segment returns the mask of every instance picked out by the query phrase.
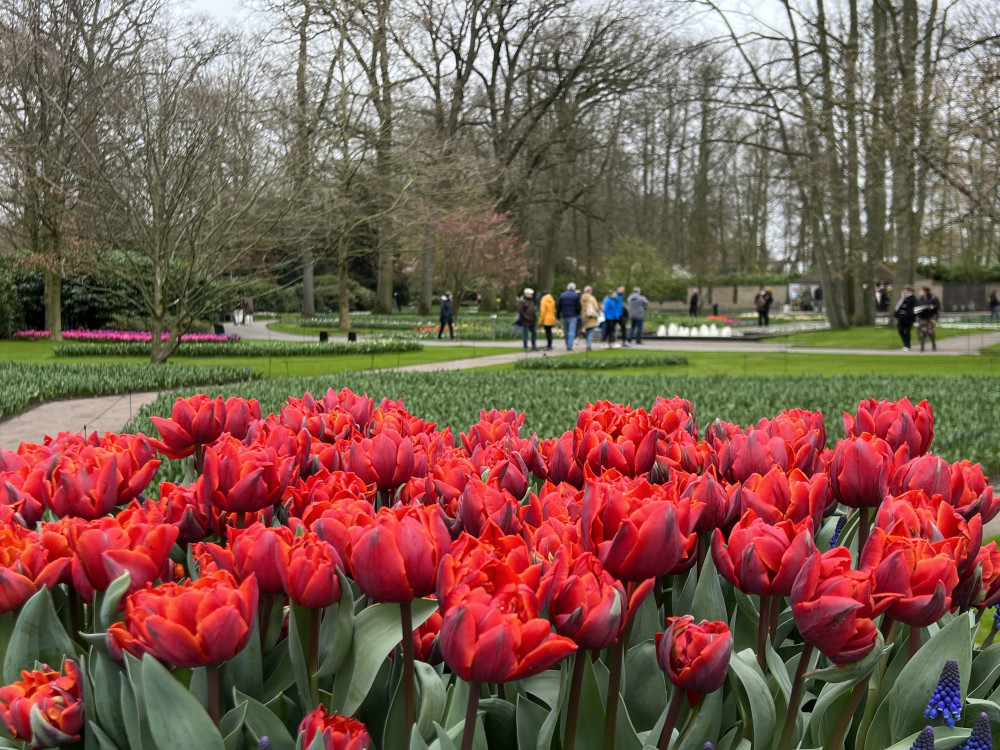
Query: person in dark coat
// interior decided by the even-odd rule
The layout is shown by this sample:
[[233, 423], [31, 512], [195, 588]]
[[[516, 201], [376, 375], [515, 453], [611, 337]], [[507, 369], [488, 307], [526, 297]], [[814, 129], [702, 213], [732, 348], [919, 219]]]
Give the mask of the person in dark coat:
[[577, 292], [575, 283], [570, 282], [559, 298], [556, 311], [557, 318], [562, 320], [567, 350], [572, 351], [577, 328], [581, 313], [581, 307], [580, 296]]
[[894, 315], [897, 320], [897, 329], [900, 335], [903, 345], [902, 349], [907, 352], [910, 351], [911, 337], [911, 331], [915, 318], [916, 299], [913, 293], [912, 285], [905, 285], [901, 295], [895, 306]]
[[689, 317], [698, 317], [698, 311], [700, 298], [697, 289], [691, 295], [689, 303]]
[[531, 351], [538, 351], [537, 346], [536, 334], [537, 322], [537, 309], [535, 305], [534, 294], [534, 290], [530, 288], [525, 288], [522, 296], [518, 301], [517, 307], [518, 313], [518, 320], [522, 330], [522, 336], [524, 351], [528, 352], [528, 341], [530, 332], [531, 346]]
[[438, 339], [442, 338], [443, 332], [446, 325], [448, 326], [451, 340], [455, 339], [453, 328], [453, 312], [452, 293], [448, 291], [441, 297], [440, 318], [440, 323]]
[[922, 290], [922, 295], [918, 298], [914, 311], [917, 319], [918, 331], [918, 339], [921, 351], [925, 351], [925, 342], [929, 338], [932, 345], [932, 350], [936, 350], [936, 322], [940, 316], [941, 304], [930, 288], [925, 286]]

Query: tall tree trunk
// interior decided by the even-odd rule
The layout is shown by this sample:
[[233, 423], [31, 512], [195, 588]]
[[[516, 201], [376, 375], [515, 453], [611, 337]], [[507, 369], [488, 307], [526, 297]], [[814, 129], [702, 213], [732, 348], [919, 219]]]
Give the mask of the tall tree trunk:
[[849, 300], [852, 304], [852, 324], [857, 325], [869, 325], [874, 321], [873, 288], [870, 265], [863, 248], [859, 183], [859, 146], [857, 100], [857, 65], [859, 46], [857, 0], [849, 0], [850, 27], [845, 52], [845, 115], [847, 122], [846, 165], [848, 225], [848, 251], [850, 274]]
[[61, 285], [62, 279], [60, 275], [46, 265], [44, 272], [44, 305], [45, 327], [50, 333], [51, 340], [57, 341], [61, 340], [62, 325], [61, 320]]
[[919, 232], [913, 221], [913, 208], [916, 191], [915, 156], [917, 121], [917, 106], [916, 58], [918, 43], [917, 0], [902, 0], [902, 39], [897, 41], [897, 56], [899, 63], [900, 95], [894, 110], [894, 129], [896, 136], [893, 163], [893, 217], [895, 232], [897, 264], [895, 281], [898, 288], [914, 281], [916, 260], [919, 252]]
[[421, 292], [419, 304], [419, 314], [424, 315], [430, 315], [433, 296], [433, 289], [435, 265], [436, 241], [436, 233], [433, 224], [429, 217], [425, 228], [424, 249], [422, 260], [422, 277]]
[[348, 248], [344, 230], [338, 240], [337, 257], [338, 279], [338, 305], [339, 321], [338, 330], [345, 333], [351, 329], [348, 283]]

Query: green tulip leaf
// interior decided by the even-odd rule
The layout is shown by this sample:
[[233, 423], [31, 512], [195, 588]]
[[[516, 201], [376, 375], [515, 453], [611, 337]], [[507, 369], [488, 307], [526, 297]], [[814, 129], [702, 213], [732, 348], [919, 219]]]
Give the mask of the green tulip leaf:
[[243, 703], [226, 713], [220, 721], [220, 731], [223, 737], [226, 750], [240, 750], [244, 743], [243, 726], [247, 711], [247, 704]]
[[[765, 651], [766, 661], [769, 671], [777, 684], [781, 694], [784, 699], [784, 706], [787, 708], [792, 689], [792, 678], [789, 672], [790, 665], [786, 665], [771, 643], [770, 639], [765, 640]], [[794, 661], [797, 669], [798, 659], [793, 659], [790, 661]], [[791, 673], [794, 676], [794, 667]]]
[[398, 679], [387, 711], [381, 712], [384, 718], [380, 747], [403, 747], [409, 728], [404, 726], [406, 722], [405, 717], [405, 704], [402, 674], [400, 674], [400, 679]]
[[539, 737], [541, 733], [542, 727], [550, 712], [544, 707], [524, 696], [518, 695], [515, 708], [517, 735], [517, 750], [537, 750]]
[[433, 667], [417, 660], [414, 664], [418, 699], [418, 708], [416, 724], [422, 737], [426, 740], [434, 736], [433, 723], [442, 720], [447, 704], [447, 692], [441, 677]]
[[140, 662], [134, 657], [126, 653], [125, 658], [128, 680], [122, 680], [119, 699], [126, 732], [128, 739], [127, 747], [131, 750], [155, 750], [156, 746], [145, 717], [141, 679]]
[[667, 693], [665, 676], [657, 661], [654, 641], [650, 640], [630, 648], [625, 658], [624, 669], [626, 678], [623, 693], [624, 702], [629, 708], [629, 713], [638, 731], [647, 731], [653, 727], [667, 705]]
[[[120, 747], [103, 731], [99, 725], [92, 721], [88, 722], [88, 729], [92, 734], [98, 745], [98, 750], [120, 750]], [[0, 747], [17, 747], [15, 746], [0, 745]]]
[[520, 681], [516, 684], [524, 694], [534, 696], [550, 707], [554, 707], [558, 704], [561, 685], [561, 672], [554, 670], [547, 670], [537, 675]]
[[[401, 642], [402, 630], [399, 604], [379, 603], [365, 608], [355, 619], [354, 637], [341, 669], [337, 672], [334, 684], [332, 701], [342, 715], [352, 716], [361, 705], [373, 683], [380, 666], [394, 648]], [[427, 620], [437, 607], [437, 601], [426, 599], [417, 599], [412, 602], [412, 627], [417, 628]]]
[[629, 638], [629, 646], [654, 638], [655, 634], [662, 631], [662, 618], [657, 608], [655, 598], [651, 591], [641, 603], [633, 616], [631, 630]]
[[807, 673], [806, 677], [820, 680], [826, 682], [845, 682], [853, 685], [870, 675], [883, 656], [891, 650], [884, 647], [884, 640], [880, 632], [877, 632], [875, 645], [870, 653], [858, 661], [848, 665], [839, 666], [835, 665], [821, 669], [812, 670]]
[[822, 745], [825, 740], [831, 736], [849, 700], [853, 687], [849, 682], [829, 682], [823, 685], [817, 698], [810, 716], [808, 730], [814, 744]]
[[7, 612], [0, 615], [0, 666], [2, 666], [15, 626], [15, 617], [14, 612]]
[[275, 750], [295, 750], [296, 742], [290, 734], [281, 719], [277, 716], [266, 706], [237, 690], [233, 690], [235, 706], [245, 705], [246, 709], [244, 723], [255, 743], [259, 743], [261, 737], [267, 736]]
[[706, 742], [715, 742], [718, 738], [723, 722], [723, 690], [719, 689], [705, 695], [695, 707], [687, 722], [675, 750], [702, 750]]
[[446, 707], [442, 724], [447, 729], [451, 729], [464, 720], [469, 694], [469, 684], [455, 676], [447, 691]]
[[458, 750], [458, 745], [455, 744], [464, 731], [464, 721], [447, 730], [439, 724], [435, 724], [435, 728], [437, 739], [430, 745], [430, 750]]
[[927, 722], [923, 712], [936, 685], [945, 662], [949, 659], [954, 659], [958, 662], [962, 696], [967, 695], [971, 669], [972, 655], [971, 612], [956, 616], [929, 639], [904, 666], [886, 699], [889, 715], [890, 740], [895, 743], [905, 737], [919, 732]]
[[698, 623], [703, 620], [727, 622], [729, 617], [721, 585], [721, 578], [715, 567], [712, 555], [708, 553], [701, 573], [698, 577], [693, 600], [691, 604], [690, 613]]
[[267, 653], [264, 658], [263, 673], [267, 675], [263, 688], [263, 698], [262, 703], [267, 704], [276, 697], [283, 695], [287, 689], [295, 683], [295, 677], [290, 657], [288, 651], [288, 640], [284, 639], [275, 648]]
[[88, 669], [92, 679], [88, 681], [92, 692], [88, 695], [97, 722], [116, 746], [125, 747], [129, 745], [120, 697], [124, 679], [124, 675], [120, 669], [104, 651], [98, 648], [91, 648]]
[[[585, 663], [580, 694], [576, 738], [576, 746], [582, 750], [601, 750], [603, 743], [605, 720], [605, 707], [593, 664], [587, 651], [579, 649], [572, 658], [565, 661], [567, 671], [573, 671], [573, 659], [583, 659]], [[561, 707], [562, 714], [561, 722], [566, 732], [565, 717], [568, 705], [568, 699]]]
[[[965, 740], [967, 740], [971, 733], [971, 729], [963, 728], [935, 727], [934, 730], [935, 746], [936, 750], [942, 750], [956, 748]], [[888, 747], [883, 750], [910, 750], [920, 732], [917, 732]]]
[[415, 726], [412, 732], [411, 731], [409, 750], [430, 750], [429, 746], [417, 730]]
[[671, 612], [676, 613], [687, 613], [691, 611], [693, 604], [697, 582], [697, 571], [693, 568], [687, 573], [681, 586], [677, 576], [674, 577], [674, 582], [672, 590]]
[[986, 713], [992, 726], [996, 726], [1000, 721], [1000, 705], [991, 700], [975, 699], [968, 699], [963, 710], [963, 717], [966, 723], [971, 724], [980, 713]]
[[753, 650], [748, 649], [735, 654], [731, 657], [729, 678], [737, 688], [740, 710], [745, 722], [752, 721], [754, 739], [753, 746], [757, 748], [770, 748], [775, 730], [776, 717], [774, 704], [765, 678], [756, 660]]
[[220, 678], [223, 691], [229, 695], [234, 688], [238, 688], [246, 694], [257, 700], [262, 700], [264, 693], [263, 662], [261, 653], [259, 624], [255, 622], [254, 627], [247, 644], [234, 658], [223, 664], [220, 670]]
[[320, 642], [321, 646], [320, 659], [321, 664], [316, 676], [320, 678], [335, 674], [341, 667], [349, 651], [354, 636], [355, 618], [355, 607], [350, 582], [345, 573], [338, 569], [342, 596], [341, 602], [330, 606], [324, 613], [320, 633]]
[[508, 748], [513, 749], [517, 747], [516, 716], [515, 705], [510, 700], [496, 699], [491, 698], [481, 700], [479, 705], [483, 716], [483, 722], [488, 748]]
[[163, 665], [150, 655], [146, 655], [142, 660], [141, 676], [144, 696], [145, 710], [151, 733], [158, 750], [174, 750], [196, 743], [201, 750], [225, 750], [225, 745], [217, 727], [196, 698], [177, 681]]
[[310, 624], [311, 614], [310, 610], [293, 603], [289, 608], [288, 637], [288, 651], [303, 714], [307, 714], [316, 707], [318, 696], [313, 695], [310, 677], [310, 666], [308, 662], [308, 654], [310, 638]]
[[969, 698], [985, 698], [1000, 678], [1000, 643], [996, 643], [975, 656], [972, 665], [970, 680]]
[[24, 604], [18, 616], [8, 642], [3, 664], [4, 685], [19, 681], [21, 670], [33, 670], [37, 662], [55, 667], [61, 664], [64, 658], [77, 658], [76, 646], [63, 627], [54, 607], [50, 590], [43, 587]]
[[120, 619], [119, 606], [131, 583], [131, 574], [127, 571], [109, 584], [106, 591], [94, 595], [99, 598], [98, 617], [98, 630], [102, 632], [107, 630], [112, 624]]

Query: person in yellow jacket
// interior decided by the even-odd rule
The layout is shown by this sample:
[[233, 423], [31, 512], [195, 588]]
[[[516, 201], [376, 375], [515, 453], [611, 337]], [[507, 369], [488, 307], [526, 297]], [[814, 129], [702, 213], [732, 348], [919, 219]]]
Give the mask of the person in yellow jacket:
[[546, 290], [541, 298], [539, 312], [539, 324], [543, 326], [546, 338], [546, 350], [551, 351], [553, 347], [553, 335], [552, 330], [556, 322], [556, 303], [554, 298], [550, 292]]

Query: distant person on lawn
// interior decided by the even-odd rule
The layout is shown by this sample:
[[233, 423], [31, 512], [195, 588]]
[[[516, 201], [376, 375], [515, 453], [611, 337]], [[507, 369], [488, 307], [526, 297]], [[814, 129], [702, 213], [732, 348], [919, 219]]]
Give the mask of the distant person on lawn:
[[452, 293], [448, 291], [441, 297], [440, 318], [440, 324], [438, 336], [439, 341], [442, 338], [444, 329], [447, 324], [451, 340], [455, 339], [453, 328], [453, 312]]
[[572, 351], [574, 341], [581, 312], [580, 296], [577, 292], [575, 283], [570, 282], [565, 290], [559, 297], [556, 313], [557, 317], [562, 320], [567, 350]]
[[528, 341], [530, 332], [531, 346], [531, 351], [538, 351], [537, 346], [536, 334], [537, 318], [537, 309], [535, 305], [534, 292], [533, 288], [525, 288], [522, 296], [518, 301], [517, 307], [518, 313], [518, 320], [522, 330], [522, 336], [524, 351], [528, 352]]
[[694, 290], [690, 297], [689, 306], [689, 317], [698, 317], [698, 311], [700, 298], [697, 290]]
[[543, 327], [546, 338], [546, 350], [551, 351], [553, 348], [553, 328], [556, 322], [556, 303], [555, 299], [550, 292], [547, 291], [542, 294], [540, 301], [539, 316], [539, 324]]
[[925, 351], [925, 342], [929, 338], [932, 345], [932, 350], [936, 350], [936, 322], [940, 316], [941, 303], [929, 287], [924, 286], [922, 290], [922, 294], [917, 300], [914, 311], [916, 315], [918, 327], [918, 339], [921, 351]]
[[629, 333], [629, 338], [636, 344], [641, 344], [645, 312], [648, 305], [648, 299], [641, 294], [640, 287], [636, 286], [628, 297], [627, 301], [628, 315], [631, 321]]
[[581, 326], [586, 338], [586, 351], [592, 351], [593, 337], [600, 324], [599, 323], [600, 307], [596, 298], [593, 294], [593, 287], [587, 284], [584, 288], [583, 294], [580, 299], [581, 305]]
[[903, 345], [902, 349], [907, 352], [910, 351], [911, 337], [911, 331], [915, 316], [916, 299], [913, 293], [912, 285], [904, 285], [901, 295], [895, 306], [894, 312], [894, 316], [897, 320], [897, 329], [900, 335]]

